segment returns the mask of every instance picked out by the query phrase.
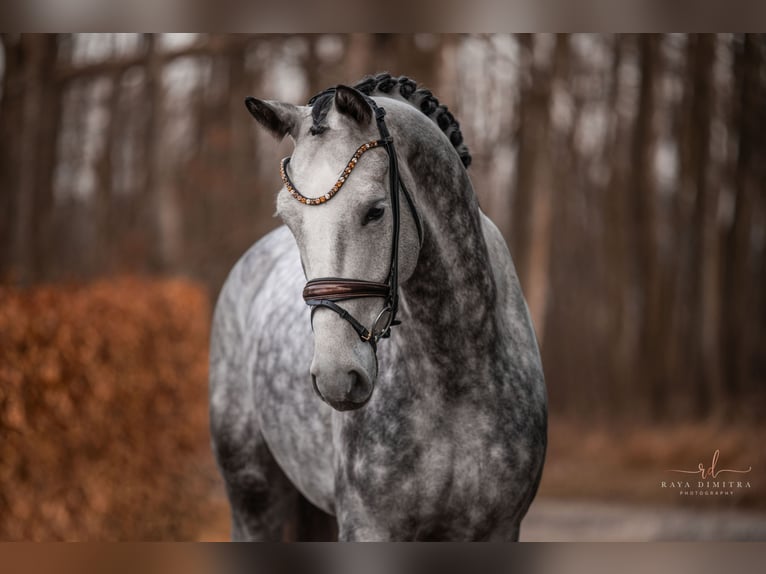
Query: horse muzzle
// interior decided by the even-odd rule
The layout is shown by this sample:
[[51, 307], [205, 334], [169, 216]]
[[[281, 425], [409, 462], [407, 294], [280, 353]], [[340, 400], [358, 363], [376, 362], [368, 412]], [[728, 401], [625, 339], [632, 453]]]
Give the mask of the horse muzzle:
[[322, 401], [339, 411], [347, 411], [359, 409], [368, 403], [372, 396], [374, 388], [374, 381], [359, 370], [350, 370], [345, 373], [322, 373], [321, 369], [315, 366], [317, 362], [316, 359], [312, 365], [311, 374], [313, 388]]

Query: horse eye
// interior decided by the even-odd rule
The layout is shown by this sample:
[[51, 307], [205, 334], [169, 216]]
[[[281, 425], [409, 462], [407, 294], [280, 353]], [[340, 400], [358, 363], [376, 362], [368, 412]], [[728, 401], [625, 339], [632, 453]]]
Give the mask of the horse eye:
[[379, 219], [383, 216], [384, 212], [384, 208], [380, 207], [374, 207], [369, 210], [365, 216], [363, 225], [368, 223]]

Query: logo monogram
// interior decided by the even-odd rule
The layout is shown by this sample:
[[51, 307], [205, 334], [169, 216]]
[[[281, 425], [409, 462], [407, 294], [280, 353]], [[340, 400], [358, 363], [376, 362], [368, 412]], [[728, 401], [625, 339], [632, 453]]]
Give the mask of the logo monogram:
[[718, 448], [714, 453], [710, 467], [705, 468], [704, 464], [700, 462], [697, 470], [687, 470], [669, 469], [668, 472], [672, 472], [690, 474], [699, 474], [701, 479], [711, 478], [715, 479], [722, 473], [729, 473], [746, 474], [751, 472], [752, 468], [750, 465], [746, 470], [724, 469], [716, 469], [720, 454], [720, 450]]

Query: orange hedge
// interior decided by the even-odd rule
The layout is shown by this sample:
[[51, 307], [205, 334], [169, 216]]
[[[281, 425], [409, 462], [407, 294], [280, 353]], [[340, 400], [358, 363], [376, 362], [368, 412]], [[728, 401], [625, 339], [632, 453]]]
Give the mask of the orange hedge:
[[46, 286], [25, 290], [0, 286], [0, 539], [66, 540], [187, 539], [197, 536], [199, 524], [204, 522], [210, 490], [217, 487], [210, 458], [207, 424], [207, 374], [209, 306], [205, 290], [188, 281], [121, 278], [80, 286]]

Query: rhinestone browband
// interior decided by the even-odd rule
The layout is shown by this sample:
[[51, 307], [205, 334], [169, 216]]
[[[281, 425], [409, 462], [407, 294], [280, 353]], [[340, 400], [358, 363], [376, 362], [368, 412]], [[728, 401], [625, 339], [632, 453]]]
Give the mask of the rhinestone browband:
[[289, 156], [282, 160], [280, 166], [280, 174], [287, 190], [295, 199], [306, 205], [318, 205], [327, 201], [336, 195], [347, 179], [353, 170], [362, 154], [369, 150], [379, 146], [381, 142], [379, 140], [375, 140], [362, 145], [356, 151], [343, 170], [339, 178], [328, 193], [316, 198], [309, 198], [301, 194], [296, 188], [287, 175], [287, 166], [290, 160]]

